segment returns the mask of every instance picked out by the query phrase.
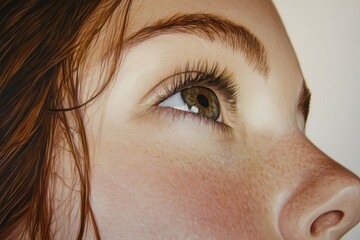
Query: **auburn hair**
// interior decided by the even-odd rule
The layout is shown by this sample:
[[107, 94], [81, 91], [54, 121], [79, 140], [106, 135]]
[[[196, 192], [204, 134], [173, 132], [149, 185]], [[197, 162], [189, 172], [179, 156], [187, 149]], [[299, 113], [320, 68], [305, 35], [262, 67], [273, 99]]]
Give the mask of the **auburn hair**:
[[[90, 165], [89, 152], [83, 117], [84, 107], [104, 90], [114, 75], [119, 64], [122, 45], [130, 7], [132, 0], [78, 0], [74, 1], [2, 0], [0, 4], [0, 201], [0, 239], [52, 239], [55, 235], [52, 225], [54, 221], [53, 193], [54, 189], [52, 185], [56, 178], [56, 168], [62, 160], [56, 153], [56, 143], [59, 138], [66, 143], [67, 149], [71, 154], [79, 192], [79, 224], [76, 237], [82, 240], [90, 223], [95, 235], [100, 240], [100, 236], [90, 204]], [[104, 30], [112, 17], [117, 19], [119, 26], [109, 39], [116, 47], [107, 53], [106, 57], [111, 59], [111, 66], [106, 66], [109, 70], [106, 79], [90, 99], [84, 101], [80, 98], [81, 82], [78, 72], [88, 55], [92, 45]]]

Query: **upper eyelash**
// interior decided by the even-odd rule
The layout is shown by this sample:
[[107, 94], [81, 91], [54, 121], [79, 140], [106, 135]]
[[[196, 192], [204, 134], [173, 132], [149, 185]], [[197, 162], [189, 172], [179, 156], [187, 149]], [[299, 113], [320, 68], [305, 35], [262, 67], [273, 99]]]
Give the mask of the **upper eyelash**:
[[211, 87], [221, 93], [224, 99], [228, 105], [231, 113], [235, 114], [237, 109], [237, 99], [239, 91], [237, 84], [233, 80], [232, 76], [225, 67], [222, 71], [217, 63], [210, 66], [207, 62], [203, 62], [201, 61], [196, 64], [191, 65], [188, 62], [183, 70], [177, 70], [170, 78], [170, 83], [167, 81], [162, 81], [161, 84], [166, 93], [161, 95], [157, 94], [158, 98], [156, 102], [156, 105], [160, 104], [161, 102], [175, 94], [187, 88], [201, 84], [203, 84], [207, 87]]
[[[239, 91], [239, 87], [234, 81], [232, 76], [226, 68], [221, 69], [217, 62], [211, 65], [206, 62], [201, 61], [191, 65], [188, 62], [184, 68], [180, 68], [170, 77], [166, 78], [159, 84], [163, 90], [161, 92], [166, 92], [163, 94], [156, 93], [156, 90], [153, 91], [157, 96], [151, 112], [155, 113], [156, 112], [160, 114], [165, 112], [158, 107], [157, 107], [160, 103], [175, 94], [189, 87], [196, 86], [211, 87], [222, 95], [222, 99], [226, 104], [226, 108], [231, 114], [235, 115], [237, 108], [237, 99]], [[215, 130], [219, 130], [226, 138], [233, 135], [232, 124], [214, 121], [200, 115], [194, 114], [193, 119], [210, 125]], [[178, 118], [186, 117], [192, 117], [189, 115], [194, 113], [187, 113], [174, 109], [170, 109], [173, 111], [165, 111], [169, 114]], [[154, 88], [158, 90], [158, 87]]]

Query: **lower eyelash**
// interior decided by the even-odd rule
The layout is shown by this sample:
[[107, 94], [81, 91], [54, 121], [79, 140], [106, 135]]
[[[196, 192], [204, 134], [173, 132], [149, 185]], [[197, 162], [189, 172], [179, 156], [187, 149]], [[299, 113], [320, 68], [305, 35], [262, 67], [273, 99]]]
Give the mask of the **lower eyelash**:
[[152, 106], [150, 110], [148, 111], [152, 113], [150, 114], [155, 114], [158, 116], [164, 116], [168, 122], [169, 118], [171, 120], [169, 121], [176, 123], [180, 120], [187, 120], [189, 119], [197, 124], [204, 124], [211, 127], [215, 132], [219, 132], [221, 134], [226, 138], [229, 138], [233, 136], [233, 128], [221, 122], [214, 121], [203, 116], [199, 115], [195, 113], [183, 111], [174, 108], [168, 107], [164, 107]]

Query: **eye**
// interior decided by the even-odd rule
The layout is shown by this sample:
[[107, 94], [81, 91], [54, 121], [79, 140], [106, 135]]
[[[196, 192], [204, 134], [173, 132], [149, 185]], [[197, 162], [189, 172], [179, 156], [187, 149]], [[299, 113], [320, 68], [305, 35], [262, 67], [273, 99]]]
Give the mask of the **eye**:
[[169, 97], [159, 104], [160, 107], [169, 107], [183, 111], [191, 112], [199, 115], [203, 117], [217, 121], [220, 115], [220, 106], [218, 98], [214, 92], [210, 89], [205, 87], [198, 86], [194, 86], [185, 89]]

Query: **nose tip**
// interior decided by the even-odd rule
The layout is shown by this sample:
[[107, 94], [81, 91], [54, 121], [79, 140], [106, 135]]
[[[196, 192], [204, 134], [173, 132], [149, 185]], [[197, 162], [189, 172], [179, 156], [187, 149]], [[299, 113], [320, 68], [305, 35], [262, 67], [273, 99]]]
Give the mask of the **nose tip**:
[[308, 217], [305, 217], [304, 226], [306, 229], [309, 237], [305, 239], [339, 239], [360, 221], [360, 182], [354, 182], [353, 184], [341, 190], [336, 192], [336, 187], [329, 187], [333, 189], [333, 193], [317, 202], [322, 205], [317, 207], [315, 206], [314, 210], [309, 209]]
[[299, 239], [328, 240], [332, 240], [339, 239], [354, 226], [360, 221], [360, 180], [354, 175], [344, 170], [344, 174], [318, 177], [314, 180], [302, 185], [291, 197], [287, 202], [283, 208], [280, 219], [280, 226], [284, 239], [295, 240]]

